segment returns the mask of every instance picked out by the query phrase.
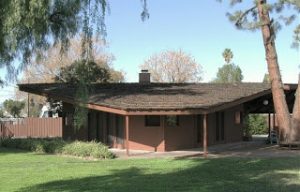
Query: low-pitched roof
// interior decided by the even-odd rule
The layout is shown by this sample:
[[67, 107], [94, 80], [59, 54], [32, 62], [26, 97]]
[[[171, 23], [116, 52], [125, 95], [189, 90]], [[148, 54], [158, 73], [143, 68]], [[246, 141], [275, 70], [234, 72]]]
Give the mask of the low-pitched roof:
[[[139, 84], [141, 83], [112, 83], [110, 84], [92, 84], [92, 91], [87, 102], [87, 103], [95, 106], [99, 106], [122, 110], [127, 112], [134, 111], [171, 111], [198, 110], [197, 113], [207, 113], [239, 104], [261, 96], [267, 94], [271, 93], [270, 84], [256, 83], [222, 84], [210, 83], [185, 83], [181, 84], [163, 83]], [[19, 90], [27, 92], [46, 96], [64, 101], [73, 103], [75, 102], [76, 86], [71, 84], [52, 83], [48, 84], [19, 84]]]

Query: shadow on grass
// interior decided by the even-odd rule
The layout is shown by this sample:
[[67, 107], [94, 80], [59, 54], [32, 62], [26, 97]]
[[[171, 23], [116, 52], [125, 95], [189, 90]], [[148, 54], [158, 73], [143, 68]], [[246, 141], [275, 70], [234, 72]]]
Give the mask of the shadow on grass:
[[[292, 159], [289, 163], [284, 162], [286, 159], [280, 159], [274, 164], [272, 164], [272, 159], [251, 159], [247, 160], [243, 159], [226, 158], [224, 159], [208, 159], [210, 160], [197, 159], [191, 160], [191, 166], [185, 167], [178, 167], [173, 170], [169, 170], [165, 171], [163, 167], [161, 170], [144, 169], [138, 166], [134, 166], [121, 170], [113, 170], [107, 175], [97, 175], [97, 173], [91, 173], [92, 176], [80, 178], [73, 178], [65, 180], [58, 180], [32, 186], [19, 190], [19, 192], [36, 191], [38, 192], [43, 191], [57, 192], [68, 191], [76, 192], [87, 191], [174, 191], [200, 191], [198, 192], [238, 191], [253, 192], [251, 191], [294, 192], [300, 192], [300, 165], [296, 159]], [[183, 160], [173, 160], [179, 163]]]

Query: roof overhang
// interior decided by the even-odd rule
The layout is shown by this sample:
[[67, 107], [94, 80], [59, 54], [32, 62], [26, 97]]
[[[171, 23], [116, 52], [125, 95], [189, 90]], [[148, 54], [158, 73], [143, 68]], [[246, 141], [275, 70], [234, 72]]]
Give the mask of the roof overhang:
[[[170, 109], [125, 109], [114, 107], [101, 105], [90, 103], [81, 104], [86, 106], [89, 109], [95, 110], [112, 113], [122, 115], [184, 115], [203, 114], [207, 114], [212, 113], [230, 108], [258, 98], [271, 93], [271, 89], [269, 89], [250, 96], [245, 97], [229, 102], [207, 108], [196, 108]], [[74, 104], [79, 102], [73, 99], [55, 95], [50, 93], [45, 93], [29, 87], [18, 85], [20, 90], [26, 92], [43, 96], [57, 100], [60, 100], [67, 103]]]

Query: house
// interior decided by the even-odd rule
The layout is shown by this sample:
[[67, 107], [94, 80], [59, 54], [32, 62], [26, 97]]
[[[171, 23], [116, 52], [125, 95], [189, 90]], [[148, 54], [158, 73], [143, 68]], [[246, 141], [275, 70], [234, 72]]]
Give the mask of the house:
[[[135, 150], [160, 151], [160, 152], [201, 147], [206, 151], [208, 145], [236, 142], [241, 141], [243, 136], [243, 117], [248, 113], [273, 113], [272, 96], [269, 84], [257, 83], [224, 84], [204, 83], [184, 83], [180, 84], [168, 83], [150, 83], [150, 73], [143, 71], [139, 75], [139, 83], [127, 83], [93, 84], [93, 88], [89, 98], [85, 105], [89, 109], [87, 125], [79, 130], [74, 129], [73, 124], [74, 104], [77, 102], [75, 98], [76, 92], [76, 86], [69, 84], [54, 83], [48, 84], [19, 84], [19, 90], [44, 96], [63, 101], [63, 114], [64, 118], [63, 135], [64, 139], [98, 140], [106, 144], [111, 147]], [[294, 100], [294, 94], [296, 89], [296, 85], [285, 85], [286, 95], [289, 105], [290, 111]]]

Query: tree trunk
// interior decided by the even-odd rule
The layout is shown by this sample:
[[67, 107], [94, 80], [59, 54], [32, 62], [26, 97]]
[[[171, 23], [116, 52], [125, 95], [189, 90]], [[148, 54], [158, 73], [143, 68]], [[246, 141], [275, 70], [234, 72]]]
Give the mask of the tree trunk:
[[299, 89], [300, 83], [300, 76], [299, 74], [298, 87], [295, 96], [295, 101], [293, 111], [292, 125], [290, 137], [290, 141], [300, 141], [300, 93]]
[[275, 41], [274, 40], [275, 36], [274, 32], [272, 28], [272, 23], [269, 16], [269, 12], [266, 7], [267, 1], [265, 0], [259, 0], [257, 4], [263, 39], [264, 42], [265, 52], [268, 68], [271, 85], [272, 92], [275, 111], [278, 118], [279, 134], [279, 138], [280, 142], [289, 142], [289, 135], [291, 128], [291, 120], [290, 115], [285, 97], [283, 84], [281, 78], [277, 56], [275, 45]]

